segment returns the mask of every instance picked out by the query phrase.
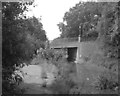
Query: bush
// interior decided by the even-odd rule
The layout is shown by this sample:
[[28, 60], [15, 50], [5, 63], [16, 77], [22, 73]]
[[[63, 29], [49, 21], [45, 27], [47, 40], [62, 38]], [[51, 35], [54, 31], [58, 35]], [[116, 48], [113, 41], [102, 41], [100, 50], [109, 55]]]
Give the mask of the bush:
[[6, 95], [7, 94], [12, 95], [12, 96], [16, 94], [23, 94], [24, 92], [22, 91], [24, 90], [17, 87], [18, 86], [18, 82], [14, 81], [13, 81], [11, 76], [10, 76], [8, 77], [7, 78], [7, 79], [2, 78], [2, 94]]
[[104, 61], [106, 62], [101, 65], [108, 69], [114, 72], [117, 72], [118, 74], [118, 60], [110, 58], [108, 58]]
[[95, 83], [95, 87], [101, 90], [105, 90], [108, 89], [112, 90], [116, 90], [116, 89], [118, 86], [118, 75], [110, 71], [109, 72], [105, 71], [99, 75], [96, 82]]
[[68, 77], [65, 78], [61, 77], [60, 78], [56, 78], [58, 79], [49, 87], [51, 91], [52, 90], [54, 93], [59, 94], [69, 94], [69, 92], [76, 84]]
[[21, 83], [23, 78], [22, 77], [22, 73], [20, 72], [20, 68], [24, 67], [24, 66], [28, 64], [25, 63], [20, 63], [16, 65], [15, 63], [14, 65], [11, 69], [11, 66], [9, 69], [9, 66], [7, 70], [7, 68], [3, 68], [2, 73], [2, 93], [5, 94], [13, 94], [11, 95], [16, 94], [23, 94], [25, 90], [26, 89], [23, 89], [19, 88], [19, 84]]
[[73, 87], [69, 92], [69, 94], [81, 94], [81, 88], [80, 88], [77, 86]]
[[65, 94], [69, 93], [70, 89], [73, 87], [74, 87], [75, 84], [71, 78], [70, 80], [69, 73], [70, 73], [74, 71], [73, 64], [68, 64], [68, 62], [66, 62], [65, 51], [61, 49], [62, 50], [47, 49], [41, 49], [38, 54], [36, 58], [32, 60], [32, 64], [46, 64], [44, 63], [48, 64], [52, 64], [55, 65], [58, 69], [58, 74], [56, 75], [56, 79], [52, 84], [47, 86], [49, 89], [50, 87], [50, 90], [57, 94], [63, 94], [67, 93]]
[[74, 69], [71, 64], [66, 63], [68, 62], [60, 63], [60, 65], [58, 61], [59, 67], [58, 70], [59, 68], [59, 73], [57, 77], [55, 82], [51, 85], [51, 89], [53, 92], [57, 92], [57, 94], [69, 94], [69, 92], [75, 85], [76, 87], [76, 84], [70, 76], [72, 76], [69, 74], [74, 73], [70, 71], [75, 71], [72, 69]]
[[32, 60], [32, 64], [39, 64], [45, 62], [43, 61], [54, 64], [55, 65], [59, 63], [57, 62], [63, 62], [65, 59], [65, 54], [63, 50], [61, 48], [61, 50], [47, 49], [43, 49], [39, 50], [39, 52], [37, 56], [35, 56], [37, 57]]

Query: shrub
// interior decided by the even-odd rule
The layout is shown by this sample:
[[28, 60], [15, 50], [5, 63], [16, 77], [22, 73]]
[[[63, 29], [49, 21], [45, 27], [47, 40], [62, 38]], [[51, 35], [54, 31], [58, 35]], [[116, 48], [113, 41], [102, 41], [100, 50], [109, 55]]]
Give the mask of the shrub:
[[76, 85], [69, 77], [64, 78], [62, 77], [58, 78], [57, 79], [49, 88], [54, 92], [58, 94], [69, 94], [69, 92], [71, 89], [72, 88]]
[[59, 63], [57, 62], [63, 62], [65, 60], [64, 51], [62, 50], [46, 49], [41, 49], [36, 57], [36, 58], [33, 59], [31, 63], [34, 64], [39, 64], [45, 62], [51, 63], [55, 65]]
[[25, 63], [21, 63], [16, 65], [15, 63], [14, 66], [12, 68], [8, 69], [8, 70], [3, 68], [2, 75], [3, 79], [2, 77], [2, 90], [3, 94], [13, 94], [11, 95], [16, 94], [23, 94], [25, 90], [24, 88], [20, 89], [22, 88], [19, 88], [19, 84], [21, 83], [23, 78], [22, 79], [23, 74], [20, 70], [20, 68], [24, 67], [24, 66], [28, 64]]
[[[74, 71], [73, 64], [68, 64], [68, 62], [66, 62], [65, 51], [61, 49], [62, 50], [47, 49], [44, 50], [43, 48], [41, 51], [40, 49], [38, 56], [32, 61], [32, 65], [33, 63], [36, 64], [43, 64], [47, 63], [45, 64], [51, 64], [55, 65], [58, 69], [58, 74], [56, 75], [56, 79], [52, 84], [47, 86], [52, 91], [55, 93], [59, 94], [63, 94], [67, 93], [65, 94], [69, 93], [69, 90], [73, 87], [74, 87], [75, 84], [71, 78], [70, 80], [69, 73], [70, 73]], [[45, 63], [41, 63], [44, 62], [45, 62]]]
[[51, 89], [53, 92], [57, 92], [57, 94], [69, 94], [69, 91], [77, 84], [72, 80], [74, 79], [70, 78], [71, 74], [70, 76], [72, 69], [73, 71], [73, 66], [72, 68], [71, 64], [69, 64], [66, 62], [59, 64], [60, 65], [59, 68], [59, 73], [57, 77], [55, 82], [51, 85]]
[[118, 60], [110, 58], [108, 58], [104, 61], [106, 62], [101, 65], [108, 69], [114, 72], [117, 72], [118, 74]]
[[[8, 75], [6, 79], [4, 78], [2, 78], [2, 94], [4, 95], [8, 94], [11, 95], [19, 94], [23, 94], [23, 89], [21, 89], [17, 87], [18, 85], [18, 83], [19, 81], [16, 82], [15, 79], [14, 81], [12, 75], [9, 75], [9, 78]], [[7, 74], [9, 73], [8, 71]]]
[[115, 90], [116, 88], [117, 86], [118, 88], [118, 78], [117, 74], [114, 73], [110, 71], [109, 72], [105, 71], [99, 75], [96, 82], [95, 83], [95, 87], [101, 90], [107, 90], [105, 89]]
[[70, 90], [69, 93], [70, 94], [81, 94], [81, 88], [80, 88], [76, 86]]

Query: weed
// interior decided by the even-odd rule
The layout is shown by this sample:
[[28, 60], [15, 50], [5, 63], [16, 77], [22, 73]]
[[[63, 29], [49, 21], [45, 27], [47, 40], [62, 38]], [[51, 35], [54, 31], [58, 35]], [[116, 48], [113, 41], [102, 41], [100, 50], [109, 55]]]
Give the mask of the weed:
[[118, 78], [116, 74], [111, 72], [107, 72], [105, 71], [100, 75], [99, 75], [96, 82], [95, 83], [95, 87], [101, 90], [107, 90], [108, 89], [113, 90], [117, 89], [115, 88], [118, 87]]

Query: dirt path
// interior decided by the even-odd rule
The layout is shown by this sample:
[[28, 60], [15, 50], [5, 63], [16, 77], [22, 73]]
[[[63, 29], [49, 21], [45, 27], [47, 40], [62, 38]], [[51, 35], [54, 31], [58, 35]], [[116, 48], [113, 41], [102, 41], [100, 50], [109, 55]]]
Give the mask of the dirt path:
[[[53, 74], [52, 71], [54, 72], [55, 68], [53, 71], [53, 67], [54, 69], [55, 67], [49, 64], [49, 67], [48, 65], [44, 66], [45, 67], [38, 65], [33, 65], [27, 66], [22, 68], [21, 70], [24, 74], [23, 79], [23, 81], [19, 86], [20, 89], [25, 89], [25, 93], [23, 94], [52, 94], [52, 92], [46, 88], [42, 87], [42, 85], [47, 84], [47, 85], [51, 84], [54, 80]], [[47, 78], [45, 78], [47, 79], [43, 78], [43, 72], [47, 72], [46, 73]], [[46, 70], [42, 68], [46, 67], [44, 68], [46, 68]]]
[[27, 94], [52, 94], [53, 92], [49, 89], [45, 87], [44, 87], [40, 84], [30, 83], [32, 84], [27, 84], [23, 82], [19, 85], [19, 88], [24, 89], [24, 92], [22, 93]]

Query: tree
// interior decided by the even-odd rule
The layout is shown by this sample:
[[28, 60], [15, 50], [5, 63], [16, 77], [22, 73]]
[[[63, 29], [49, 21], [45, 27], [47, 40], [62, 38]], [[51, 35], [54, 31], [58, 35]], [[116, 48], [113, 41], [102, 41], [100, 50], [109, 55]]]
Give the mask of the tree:
[[[114, 19], [115, 14], [113, 13], [115, 13], [116, 3], [104, 2], [85, 2], [81, 3], [81, 2], [77, 4], [76, 3], [75, 7], [71, 8], [70, 9], [69, 11], [65, 13], [63, 20], [63, 22], [59, 23], [58, 26], [61, 32], [61, 37], [67, 37], [69, 38], [74, 37], [78, 37], [78, 34], [79, 36], [81, 29], [83, 33], [83, 38], [85, 37], [89, 38], [87, 37], [93, 36], [101, 38], [100, 36], [104, 37], [102, 36], [108, 33], [105, 32], [108, 32], [110, 28], [110, 27], [113, 23], [110, 22], [114, 22], [115, 18]], [[63, 23], [66, 22], [66, 24]], [[81, 28], [82, 25], [82, 30]], [[108, 31], [105, 31], [106, 30]]]
[[105, 50], [106, 54], [106, 55], [110, 55], [108, 56], [114, 58], [119, 59], [118, 56], [118, 49], [120, 48], [119, 43], [119, 38], [120, 38], [119, 34], [120, 34], [119, 30], [119, 26], [118, 22], [120, 21], [119, 18], [119, 14], [120, 16], [119, 12], [119, 8], [120, 8], [117, 3], [111, 4], [112, 3], [108, 3], [108, 5], [106, 9], [105, 14], [103, 19], [105, 22], [100, 23], [105, 25], [103, 26], [105, 27], [101, 28], [103, 30], [104, 34], [103, 36], [101, 35], [99, 35], [99, 39], [101, 37], [103, 37], [102, 43], [103, 42], [104, 42], [104, 46], [103, 46]]
[[[14, 51], [15, 49], [14, 44], [15, 46], [18, 42], [17, 43], [18, 38], [17, 40], [18, 37], [17, 34], [21, 34], [19, 33], [23, 30], [20, 31], [20, 28], [17, 27], [18, 23], [19, 23], [23, 20], [19, 20], [15, 19], [20, 15], [18, 14], [22, 14], [27, 8], [24, 6], [22, 6], [22, 3], [16, 2], [11, 2], [13, 3], [7, 2], [2, 2], [2, 30], [3, 34], [1, 35], [3, 35], [2, 46], [2, 54], [3, 58], [2, 59], [3, 63], [3, 67], [9, 62], [8, 66], [9, 65], [11, 66], [10, 62], [11, 63], [15, 63], [17, 55], [21, 55], [17, 52], [18, 53], [16, 54], [15, 54], [16, 52]], [[22, 38], [21, 41], [22, 42], [25, 38]], [[15, 59], [10, 59], [13, 58]]]
[[3, 48], [3, 67], [6, 66], [10, 66], [21, 61], [22, 60], [29, 60], [31, 59], [33, 54], [34, 54], [36, 49], [40, 47], [44, 47], [44, 43], [47, 39], [46, 34], [44, 29], [43, 31], [43, 26], [41, 22], [36, 18], [34, 17], [30, 18], [26, 18], [20, 17], [20, 14], [23, 15], [23, 13], [26, 9], [27, 11], [26, 5], [20, 4], [22, 3], [17, 2], [7, 3], [7, 2], [2, 4], [3, 9], [2, 13], [3, 29], [2, 27], [3, 35], [3, 42], [2, 40]]
[[24, 12], [28, 10], [27, 6], [29, 6], [33, 4], [33, 2], [22, 3], [18, 2], [3, 2], [2, 5], [2, 30], [3, 34], [2, 43], [2, 65], [3, 69], [2, 73], [3, 89], [3, 94], [6, 93], [10, 93], [14, 91], [9, 80], [11, 77], [11, 75], [14, 70], [14, 66], [15, 64], [18, 65], [23, 62], [28, 61], [29, 61], [33, 58], [33, 54], [35, 54], [37, 49], [41, 47], [43, 47], [43, 49], [45, 45], [44, 44], [47, 39], [45, 31], [41, 22], [39, 19], [39, 18], [34, 17], [28, 18], [25, 17]]
[[[89, 30], [94, 31], [96, 30], [94, 30], [96, 25], [96, 24], [98, 20], [101, 15], [101, 13], [100, 15], [102, 9], [98, 7], [100, 7], [101, 6], [97, 6], [100, 4], [93, 2], [81, 3], [81, 2], [75, 5], [75, 7], [71, 8], [70, 8], [69, 12], [66, 12], [63, 19], [63, 25], [65, 26], [60, 26], [58, 27], [63, 30], [60, 30], [63, 33], [60, 35], [64, 36], [62, 35], [65, 34], [64, 37], [78, 37], [79, 33], [81, 29], [80, 28], [81, 25], [83, 25], [82, 31], [83, 29], [83, 35], [85, 35], [91, 31]], [[68, 23], [65, 25], [64, 22]]]
[[[120, 20], [119, 15], [120, 17], [119, 10], [120, 6], [119, 3], [115, 2], [89, 2], [81, 3], [81, 2], [77, 4], [67, 12], [65, 14], [62, 22], [59, 23], [58, 26], [61, 32], [61, 38], [69, 38], [78, 37], [80, 31], [82, 30], [83, 33], [82, 40], [87, 37], [88, 40], [90, 40], [89, 38], [93, 39], [94, 36], [98, 42], [101, 42], [101, 47], [104, 51], [105, 52], [105, 56], [116, 59], [118, 58], [118, 49], [120, 48], [119, 43], [120, 34], [119, 29], [119, 22]], [[81, 30], [81, 26], [83, 26], [82, 28]]]

